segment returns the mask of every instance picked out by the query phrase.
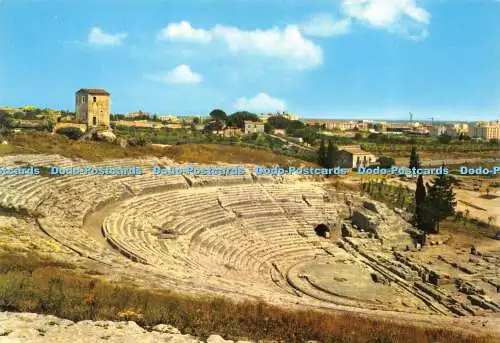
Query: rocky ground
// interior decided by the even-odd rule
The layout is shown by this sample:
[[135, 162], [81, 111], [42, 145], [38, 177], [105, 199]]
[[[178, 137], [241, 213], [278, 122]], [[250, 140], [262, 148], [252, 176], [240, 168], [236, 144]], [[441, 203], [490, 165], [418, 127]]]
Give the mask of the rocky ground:
[[[139, 326], [134, 322], [90, 321], [90, 320], [75, 322], [53, 316], [30, 313], [22, 313], [0, 312], [0, 343], [56, 343], [60, 342], [85, 343], [105, 342], [134, 343], [166, 342], [173, 343], [232, 343], [232, 340], [225, 340], [217, 335], [211, 335], [205, 341], [189, 335], [184, 335], [177, 329], [169, 325], [159, 324], [147, 330]], [[245, 341], [237, 341], [243, 343]]]

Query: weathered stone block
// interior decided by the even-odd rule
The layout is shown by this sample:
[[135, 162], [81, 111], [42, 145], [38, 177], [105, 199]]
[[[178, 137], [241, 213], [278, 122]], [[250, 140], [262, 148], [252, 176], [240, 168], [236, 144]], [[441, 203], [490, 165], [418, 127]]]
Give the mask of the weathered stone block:
[[370, 232], [377, 233], [379, 232], [379, 219], [365, 212], [358, 211], [354, 211], [354, 212], [351, 219], [352, 223], [352, 224], [356, 225], [359, 229], [362, 229]]

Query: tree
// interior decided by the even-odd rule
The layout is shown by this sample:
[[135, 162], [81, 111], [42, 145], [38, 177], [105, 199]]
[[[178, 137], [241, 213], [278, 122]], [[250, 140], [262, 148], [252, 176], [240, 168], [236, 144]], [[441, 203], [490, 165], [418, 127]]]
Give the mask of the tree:
[[324, 139], [322, 140], [321, 141], [320, 146], [318, 152], [318, 164], [323, 167], [325, 166], [326, 160], [326, 152], [325, 143]]
[[427, 197], [424, 205], [429, 212], [434, 233], [439, 233], [440, 225], [440, 221], [454, 214], [456, 205], [455, 196], [453, 189], [453, 180], [447, 175], [441, 174], [434, 179], [432, 184], [427, 186]]
[[447, 134], [443, 134], [438, 137], [438, 141], [443, 144], [449, 144], [451, 142], [452, 138], [452, 136]]
[[381, 156], [378, 160], [379, 164], [381, 168], [390, 168], [395, 164], [395, 160], [393, 158], [385, 156]]
[[212, 121], [214, 122], [211, 122], [206, 125], [205, 126], [205, 130], [206, 132], [219, 131], [223, 129], [224, 127], [224, 123], [222, 122], [216, 121]]
[[427, 200], [427, 194], [422, 175], [419, 175], [417, 179], [416, 189], [415, 194], [415, 205], [414, 222], [417, 227], [418, 228], [426, 233], [432, 232], [433, 227], [432, 216], [430, 212], [430, 204]]
[[215, 109], [211, 111], [209, 115], [212, 119], [218, 122], [226, 122], [228, 118], [227, 114], [222, 110], [220, 109]]
[[235, 126], [241, 129], [245, 129], [245, 125], [244, 122], [247, 121], [253, 121], [255, 122], [260, 121], [259, 117], [255, 114], [250, 112], [244, 111], [240, 112], [236, 112], [227, 117], [227, 124], [231, 126]]
[[83, 137], [83, 133], [79, 128], [73, 127], [64, 127], [66, 128], [61, 128], [56, 131], [56, 133], [64, 135], [69, 138], [75, 140], [79, 139], [82, 135]]
[[338, 157], [338, 149], [336, 145], [335, 146], [331, 140], [330, 140], [328, 144], [328, 145], [325, 162], [325, 167], [328, 168], [333, 168], [336, 166]]
[[416, 148], [413, 146], [411, 150], [411, 154], [410, 158], [409, 167], [410, 169], [415, 168], [417, 169], [420, 168], [420, 164], [419, 157], [417, 153]]

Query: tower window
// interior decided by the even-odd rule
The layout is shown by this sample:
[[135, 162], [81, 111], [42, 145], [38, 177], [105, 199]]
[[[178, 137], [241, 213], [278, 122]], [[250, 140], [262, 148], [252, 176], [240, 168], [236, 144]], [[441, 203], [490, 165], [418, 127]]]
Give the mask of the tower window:
[[94, 95], [93, 100], [94, 104], [96, 101], [96, 97]]

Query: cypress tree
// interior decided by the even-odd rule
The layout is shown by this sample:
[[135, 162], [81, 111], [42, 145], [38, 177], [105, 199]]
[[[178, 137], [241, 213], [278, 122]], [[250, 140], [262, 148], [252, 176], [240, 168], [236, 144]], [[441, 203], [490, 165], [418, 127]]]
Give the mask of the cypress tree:
[[337, 163], [338, 153], [338, 149], [336, 145], [335, 146], [331, 140], [330, 140], [328, 144], [327, 152], [326, 157], [326, 162], [325, 167], [328, 168], [333, 168], [335, 167]]
[[414, 166], [416, 169], [420, 168], [420, 163], [418, 154], [417, 154], [415, 146], [412, 146], [410, 159], [409, 163], [409, 167], [411, 170]]
[[422, 175], [418, 175], [417, 181], [415, 195], [416, 208], [423, 204], [426, 198], [426, 191]]
[[454, 209], [456, 205], [455, 196], [453, 189], [453, 179], [447, 175], [441, 174], [435, 178], [432, 184], [427, 186], [427, 197], [423, 204], [426, 212], [428, 211], [432, 220], [432, 226], [434, 233], [439, 233], [440, 225], [440, 221], [456, 213]]
[[419, 175], [417, 179], [416, 189], [415, 194], [415, 205], [414, 222], [417, 227], [425, 232], [429, 232], [431, 227], [430, 222], [431, 218], [426, 201], [427, 194], [422, 175]]
[[326, 163], [326, 151], [324, 138], [323, 140], [322, 138], [318, 152], [318, 164], [323, 167], [325, 167]]

